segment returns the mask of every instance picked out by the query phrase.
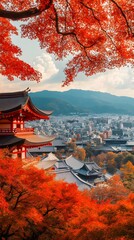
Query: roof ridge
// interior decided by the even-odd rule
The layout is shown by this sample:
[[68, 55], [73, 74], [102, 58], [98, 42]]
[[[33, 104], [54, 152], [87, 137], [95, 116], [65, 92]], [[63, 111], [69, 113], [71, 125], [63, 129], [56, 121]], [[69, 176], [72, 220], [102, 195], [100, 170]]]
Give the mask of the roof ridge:
[[6, 97], [10, 98], [13, 98], [18, 97], [27, 96], [30, 89], [28, 88], [22, 91], [12, 92], [0, 93], [0, 98], [8, 98]]

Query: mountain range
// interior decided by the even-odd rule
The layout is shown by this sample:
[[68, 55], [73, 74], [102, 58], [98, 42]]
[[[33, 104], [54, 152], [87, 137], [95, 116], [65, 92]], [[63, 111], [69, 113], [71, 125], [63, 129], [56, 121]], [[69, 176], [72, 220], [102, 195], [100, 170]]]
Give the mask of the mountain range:
[[104, 93], [95, 91], [83, 90], [72, 89], [67, 91], [62, 92], [54, 91], [50, 91], [46, 90], [38, 92], [30, 93], [30, 95], [34, 104], [39, 108], [43, 110], [51, 110], [53, 111], [53, 115], [60, 115], [58, 114], [66, 115], [75, 114], [73, 113], [82, 114], [100, 114], [104, 113], [115, 114], [123, 114], [134, 115], [134, 98], [120, 96], [116, 96], [108, 93]]

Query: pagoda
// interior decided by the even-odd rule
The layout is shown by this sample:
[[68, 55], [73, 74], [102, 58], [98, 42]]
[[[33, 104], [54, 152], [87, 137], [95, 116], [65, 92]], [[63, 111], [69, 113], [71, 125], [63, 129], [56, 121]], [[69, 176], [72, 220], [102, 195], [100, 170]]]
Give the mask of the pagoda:
[[29, 128], [25, 127], [25, 122], [30, 121], [42, 119], [47, 120], [49, 119], [49, 116], [53, 113], [50, 111], [43, 111], [34, 106], [28, 93], [30, 90], [28, 87], [26, 90], [17, 92], [4, 93], [0, 93], [0, 148], [8, 148], [12, 154], [12, 158], [19, 157], [22, 159], [26, 158], [27, 149], [35, 147], [38, 147], [46, 145], [52, 145], [52, 143], [51, 143], [55, 138], [55, 136], [40, 136], [35, 134], [34, 132], [34, 128]]

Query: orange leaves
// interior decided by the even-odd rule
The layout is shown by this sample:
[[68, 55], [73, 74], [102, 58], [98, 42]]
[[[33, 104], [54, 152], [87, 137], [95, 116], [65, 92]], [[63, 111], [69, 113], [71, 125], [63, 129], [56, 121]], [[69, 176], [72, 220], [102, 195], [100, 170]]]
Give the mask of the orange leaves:
[[124, 199], [128, 197], [129, 191], [125, 188], [118, 175], [115, 175], [105, 183], [98, 184], [96, 187], [91, 190], [89, 194], [91, 198], [96, 200], [99, 203], [101, 203], [109, 201], [114, 204], [118, 201], [122, 199]]
[[2, 215], [9, 214], [9, 205], [5, 198], [5, 194], [3, 190], [1, 188], [0, 191], [0, 214]]
[[129, 189], [134, 192], [134, 165], [129, 161], [121, 167], [122, 176], [124, 185]]
[[[115, 239], [119, 237], [126, 237], [126, 239], [133, 239], [134, 234], [133, 231], [134, 218], [133, 214], [134, 208], [134, 204], [132, 200], [131, 199], [131, 195], [125, 200], [120, 201], [115, 205], [109, 205], [107, 210], [106, 208], [102, 211], [102, 215], [106, 217], [105, 218], [106, 222], [108, 219], [108, 222], [107, 222], [109, 227], [107, 229], [106, 238], [107, 240], [110, 235], [111, 239]], [[112, 221], [111, 214], [113, 217], [113, 223]], [[109, 224], [109, 220], [110, 222], [110, 227]]]
[[[0, 222], [0, 234], [1, 238], [12, 239], [27, 239], [70, 240], [88, 240], [86, 239], [95, 240], [126, 240], [133, 239], [134, 209], [134, 194], [127, 195], [122, 189], [122, 186], [118, 177], [116, 176], [107, 183], [109, 189], [105, 195], [108, 197], [99, 202], [91, 199], [88, 192], [79, 192], [76, 185], [54, 180], [52, 175], [50, 175], [42, 170], [39, 170], [33, 167], [25, 168], [24, 169], [21, 160], [17, 159], [14, 160], [10, 158], [7, 151], [4, 154], [0, 152], [0, 195], [1, 193], [0, 202], [1, 217]], [[103, 195], [102, 189], [98, 192]]]
[[[109, 1], [105, 0], [100, 1], [98, 0], [92, 1], [86, 0], [82, 1], [76, 0], [56, 0], [52, 1], [50, 0], [22, 1], [12, 0], [8, 1], [2, 0], [0, 5], [1, 9], [5, 9], [5, 19], [6, 17], [6, 10], [14, 11], [10, 14], [21, 13], [19, 19], [24, 18], [23, 13], [24, 10], [26, 19], [21, 27], [22, 31], [22, 37], [26, 37], [39, 40], [41, 48], [45, 48], [48, 52], [54, 54], [59, 59], [72, 55], [72, 60], [68, 62], [67, 67], [65, 70], [66, 79], [62, 86], [67, 85], [74, 80], [79, 72], [84, 72], [88, 77], [99, 72], [103, 72], [107, 69], [111, 69], [115, 67], [120, 67], [129, 64], [134, 65], [133, 46], [133, 38], [134, 34], [133, 29], [133, 22], [134, 18], [132, 1], [122, 0], [113, 0]], [[17, 58], [20, 51], [18, 48], [13, 46], [11, 39], [11, 33], [16, 33], [16, 31], [7, 19], [4, 27], [7, 32], [1, 31], [1, 38], [7, 37], [7, 41], [2, 43], [3, 47], [2, 56], [0, 55], [1, 74], [5, 75], [11, 80], [17, 77], [23, 80], [34, 80], [38, 81], [42, 76], [27, 64]], [[0, 22], [3, 23], [3, 18], [1, 18]], [[4, 49], [8, 52], [5, 54]]]
[[84, 148], [81, 148], [77, 147], [73, 155], [74, 156], [78, 159], [82, 160], [83, 161], [84, 161], [86, 156], [86, 152]]
[[[39, 170], [33, 167], [24, 169], [20, 159], [11, 159], [7, 152], [3, 153], [1, 151], [0, 160], [0, 173], [1, 199], [0, 206], [2, 215], [1, 216], [1, 222], [0, 224], [2, 228], [0, 235], [8, 238], [12, 232], [14, 232], [12, 240], [16, 235], [20, 237], [20, 239], [24, 237], [24, 231], [26, 236], [32, 236], [33, 232], [38, 236], [39, 235], [45, 234], [44, 236], [54, 233], [58, 235], [58, 228], [66, 228], [66, 221], [72, 217], [75, 213], [74, 208], [79, 200], [79, 193], [76, 186], [61, 182], [57, 182], [53, 180], [53, 175], [45, 174], [43, 170]], [[46, 233], [44, 229], [47, 229], [47, 233]]]
[[48, 7], [50, 3], [51, 6], [51, 0], [40, 0], [39, 7], [39, 8], [42, 12], [45, 8], [46, 10], [47, 5]]
[[41, 213], [39, 211], [38, 212], [36, 208], [31, 207], [31, 208], [25, 216], [25, 217], [29, 219], [29, 221], [32, 221], [36, 224], [38, 224], [42, 222], [43, 221], [43, 217]]
[[11, 38], [11, 34], [17, 34], [17, 30], [8, 20], [4, 19], [1, 18], [0, 21], [0, 74], [4, 75], [5, 76], [10, 80], [14, 80], [14, 77], [17, 77], [23, 80], [27, 80], [26, 79], [30, 80], [34, 80], [39, 81], [41, 74], [33, 69], [29, 64], [27, 64], [18, 58], [21, 54], [21, 49], [20, 49], [12, 43]]

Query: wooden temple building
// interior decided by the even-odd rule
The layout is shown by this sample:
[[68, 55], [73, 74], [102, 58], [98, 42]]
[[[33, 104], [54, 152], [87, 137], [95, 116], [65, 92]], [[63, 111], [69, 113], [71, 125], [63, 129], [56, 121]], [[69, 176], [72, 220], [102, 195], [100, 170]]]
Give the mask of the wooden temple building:
[[35, 162], [36, 167], [40, 169], [43, 169], [48, 172], [54, 174], [56, 180], [62, 180], [68, 183], [72, 183], [76, 184], [79, 190], [88, 190], [94, 187], [98, 184], [103, 183], [104, 183], [112, 176], [109, 176], [109, 178], [102, 172], [102, 168], [99, 167], [94, 161], [90, 162], [84, 162], [77, 159], [71, 155], [63, 160], [58, 159], [53, 153], [49, 153], [48, 156], [42, 156], [42, 157], [39, 162]]
[[27, 149], [40, 146], [51, 145], [51, 142], [54, 140], [55, 136], [44, 136], [44, 137], [37, 135], [34, 134], [34, 129], [32, 128], [26, 128], [25, 126], [25, 122], [30, 121], [37, 120], [41, 119], [48, 120], [52, 112], [48, 111], [43, 111], [34, 106], [28, 93], [30, 90], [28, 87], [26, 90], [18, 92], [2, 93], [0, 93], [0, 148], [8, 148], [12, 154], [13, 157], [19, 157], [22, 159], [26, 158]]

